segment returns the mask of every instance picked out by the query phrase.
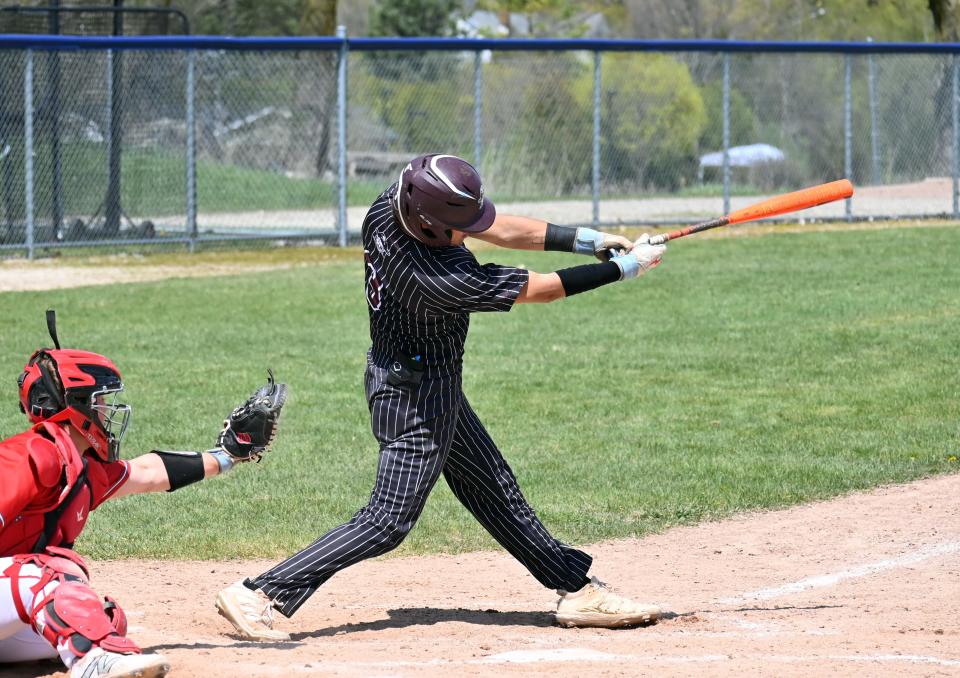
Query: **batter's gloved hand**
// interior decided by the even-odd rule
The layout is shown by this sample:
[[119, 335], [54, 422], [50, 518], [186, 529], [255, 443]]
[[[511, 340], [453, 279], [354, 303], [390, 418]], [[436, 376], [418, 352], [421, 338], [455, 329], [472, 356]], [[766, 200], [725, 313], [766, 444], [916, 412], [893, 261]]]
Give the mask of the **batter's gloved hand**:
[[621, 280], [635, 278], [658, 265], [666, 249], [666, 245], [649, 245], [649, 234], [642, 234], [632, 245], [632, 249], [626, 254], [610, 259], [621, 268]]
[[634, 245], [624, 236], [601, 232], [590, 228], [580, 227], [576, 233], [574, 248], [574, 253], [592, 255], [602, 261], [609, 260], [610, 251], [629, 252]]
[[246, 401], [236, 408], [224, 422], [224, 426], [217, 439], [216, 445], [227, 453], [235, 461], [240, 462], [260, 459], [275, 437], [280, 415], [286, 399], [287, 389], [286, 384], [276, 383], [272, 371], [268, 370], [268, 383], [258, 389]]

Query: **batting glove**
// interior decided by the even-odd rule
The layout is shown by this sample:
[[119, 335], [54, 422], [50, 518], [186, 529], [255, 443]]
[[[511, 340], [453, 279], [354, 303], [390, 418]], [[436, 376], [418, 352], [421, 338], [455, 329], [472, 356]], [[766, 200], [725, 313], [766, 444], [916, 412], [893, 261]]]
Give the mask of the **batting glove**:
[[594, 256], [602, 261], [608, 261], [607, 250], [629, 251], [633, 244], [623, 236], [605, 233], [586, 227], [579, 227], [576, 233], [574, 248], [574, 253]]
[[649, 234], [644, 234], [632, 244], [632, 249], [626, 254], [610, 259], [621, 268], [621, 280], [636, 278], [659, 264], [666, 249], [666, 245], [648, 245]]

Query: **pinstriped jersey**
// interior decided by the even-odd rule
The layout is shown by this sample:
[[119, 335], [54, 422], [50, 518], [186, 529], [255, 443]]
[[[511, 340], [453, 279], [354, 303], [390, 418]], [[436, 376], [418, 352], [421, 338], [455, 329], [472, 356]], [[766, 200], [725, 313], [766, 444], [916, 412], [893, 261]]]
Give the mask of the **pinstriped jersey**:
[[373, 203], [364, 220], [362, 231], [365, 265], [365, 286], [369, 312], [372, 356], [388, 359], [399, 351], [411, 356], [419, 355], [426, 366], [458, 365], [461, 361], [471, 313], [479, 311], [509, 311], [529, 277], [527, 270], [493, 264], [481, 265], [465, 246], [431, 248], [409, 236], [394, 216], [389, 189]]

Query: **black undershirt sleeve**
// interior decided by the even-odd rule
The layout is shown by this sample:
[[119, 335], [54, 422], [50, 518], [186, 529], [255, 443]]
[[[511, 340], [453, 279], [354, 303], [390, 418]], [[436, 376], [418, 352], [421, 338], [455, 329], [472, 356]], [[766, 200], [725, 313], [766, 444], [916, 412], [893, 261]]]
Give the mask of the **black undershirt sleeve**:
[[583, 292], [591, 290], [604, 285], [619, 281], [622, 274], [620, 267], [612, 261], [597, 263], [587, 264], [559, 270], [556, 272], [560, 279], [567, 297]]

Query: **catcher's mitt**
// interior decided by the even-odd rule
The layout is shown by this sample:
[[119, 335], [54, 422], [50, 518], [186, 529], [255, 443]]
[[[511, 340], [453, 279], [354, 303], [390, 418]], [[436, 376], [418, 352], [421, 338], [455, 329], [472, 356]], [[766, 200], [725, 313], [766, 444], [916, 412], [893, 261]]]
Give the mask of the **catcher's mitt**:
[[261, 456], [267, 449], [275, 436], [281, 411], [286, 399], [287, 388], [286, 384], [276, 383], [272, 371], [268, 370], [268, 383], [261, 387], [245, 402], [236, 408], [224, 422], [224, 426], [217, 439], [216, 445], [228, 453], [237, 462], [254, 460], [259, 461]]

